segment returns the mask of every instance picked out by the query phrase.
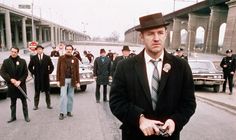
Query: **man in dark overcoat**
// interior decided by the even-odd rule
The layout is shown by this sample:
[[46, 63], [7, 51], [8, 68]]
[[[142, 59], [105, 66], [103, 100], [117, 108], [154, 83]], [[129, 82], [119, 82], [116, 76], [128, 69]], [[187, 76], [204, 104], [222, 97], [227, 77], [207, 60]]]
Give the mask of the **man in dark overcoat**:
[[196, 103], [194, 93], [194, 85], [191, 70], [187, 62], [184, 60], [167, 53], [164, 47], [165, 40], [167, 36], [167, 25], [170, 23], [166, 23], [161, 13], [157, 13], [155, 14], [149, 15], [139, 18], [140, 24], [136, 29], [136, 30], [141, 32], [140, 37], [145, 47], [138, 55], [122, 61], [118, 64], [114, 75], [110, 93], [110, 108], [112, 112], [122, 123], [121, 130], [122, 128], [122, 140], [179, 140], [180, 132], [184, 126], [189, 120], [195, 111]]
[[17, 98], [20, 98], [22, 102], [23, 110], [24, 117], [26, 122], [30, 122], [30, 120], [28, 114], [28, 110], [27, 103], [26, 99], [18, 88], [20, 86], [26, 94], [26, 79], [28, 75], [28, 73], [26, 61], [18, 56], [19, 50], [19, 48], [15, 48], [13, 47], [10, 49], [11, 53], [10, 57], [4, 60], [2, 65], [0, 73], [1, 75], [7, 83], [8, 87], [8, 97], [12, 98], [11, 99], [11, 107], [10, 105], [11, 111], [11, 119], [7, 122], [10, 123], [16, 120], [16, 104]]
[[38, 108], [38, 107], [40, 96], [40, 92], [45, 92], [46, 101], [47, 107], [48, 109], [52, 109], [51, 105], [50, 94], [50, 83], [49, 74], [53, 73], [54, 67], [50, 57], [49, 56], [44, 54], [43, 51], [44, 47], [38, 44], [36, 48], [37, 54], [31, 58], [29, 63], [28, 68], [31, 73], [34, 77], [35, 92], [34, 101], [34, 108], [32, 109], [37, 110]]
[[110, 74], [111, 66], [111, 61], [106, 55], [106, 51], [103, 49], [101, 49], [100, 52], [100, 56], [95, 59], [94, 64], [94, 76], [96, 80], [96, 89], [95, 93], [96, 101], [98, 104], [100, 101], [100, 86], [103, 85], [103, 101], [107, 101], [107, 86], [109, 83]]
[[125, 59], [129, 58], [130, 52], [129, 46], [125, 45], [124, 45], [122, 49], [122, 56], [117, 56], [114, 61], [112, 66], [111, 71], [112, 74], [110, 75], [113, 75], [119, 62]]

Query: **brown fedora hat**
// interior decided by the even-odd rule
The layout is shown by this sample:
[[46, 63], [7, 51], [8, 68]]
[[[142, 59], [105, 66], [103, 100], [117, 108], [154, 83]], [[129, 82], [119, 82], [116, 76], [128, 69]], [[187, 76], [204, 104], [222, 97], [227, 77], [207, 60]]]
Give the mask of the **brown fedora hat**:
[[142, 31], [148, 29], [156, 28], [166, 26], [170, 24], [171, 23], [166, 23], [162, 15], [162, 13], [154, 13], [156, 14], [147, 15], [139, 18], [140, 24], [141, 25], [139, 25], [134, 29], [137, 31]]

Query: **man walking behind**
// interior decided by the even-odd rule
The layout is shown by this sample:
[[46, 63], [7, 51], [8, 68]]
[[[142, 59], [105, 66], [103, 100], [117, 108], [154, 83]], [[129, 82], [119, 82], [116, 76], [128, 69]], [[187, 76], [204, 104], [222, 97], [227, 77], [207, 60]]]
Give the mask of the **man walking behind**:
[[8, 87], [8, 97], [12, 98], [11, 99], [11, 107], [10, 105], [11, 111], [11, 119], [7, 122], [10, 123], [16, 120], [16, 103], [18, 98], [20, 98], [22, 102], [23, 110], [24, 117], [26, 122], [30, 122], [30, 120], [28, 114], [28, 108], [26, 99], [18, 88], [19, 87], [21, 87], [26, 94], [26, 79], [28, 75], [28, 73], [26, 61], [18, 56], [19, 50], [19, 48], [12, 47], [10, 50], [11, 52], [10, 57], [4, 60], [2, 65], [0, 73], [1, 75], [7, 83]]
[[74, 88], [76, 87], [80, 87], [79, 70], [79, 61], [76, 57], [72, 55], [72, 53], [74, 49], [72, 45], [66, 45], [65, 48], [65, 55], [60, 56], [58, 60], [57, 71], [57, 78], [58, 84], [61, 88], [60, 95], [61, 96], [60, 103], [60, 110], [59, 119], [62, 120], [65, 118], [65, 115], [72, 117], [73, 102], [74, 94]]
[[109, 82], [110, 75], [111, 65], [111, 61], [106, 55], [106, 51], [103, 49], [101, 49], [100, 52], [100, 56], [95, 59], [94, 64], [94, 76], [96, 79], [96, 92], [95, 90], [96, 102], [99, 103], [100, 101], [100, 86], [103, 85], [103, 101], [107, 101], [107, 86]]
[[29, 70], [34, 77], [35, 94], [34, 99], [34, 110], [38, 110], [39, 101], [40, 97], [40, 92], [45, 92], [46, 101], [47, 107], [48, 109], [52, 109], [51, 105], [50, 94], [50, 83], [49, 74], [53, 73], [54, 67], [50, 57], [47, 55], [46, 55], [43, 53], [44, 47], [40, 45], [37, 45], [36, 50], [37, 54], [33, 56], [30, 60], [28, 67]]

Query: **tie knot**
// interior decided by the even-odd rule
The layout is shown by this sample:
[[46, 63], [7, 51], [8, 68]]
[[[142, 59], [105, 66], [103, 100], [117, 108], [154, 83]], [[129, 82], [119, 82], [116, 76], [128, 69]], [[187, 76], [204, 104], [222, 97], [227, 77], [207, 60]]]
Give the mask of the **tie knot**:
[[160, 58], [157, 60], [153, 60], [153, 59], [149, 61], [152, 62], [154, 66], [157, 66], [158, 62], [162, 61], [161, 60]]

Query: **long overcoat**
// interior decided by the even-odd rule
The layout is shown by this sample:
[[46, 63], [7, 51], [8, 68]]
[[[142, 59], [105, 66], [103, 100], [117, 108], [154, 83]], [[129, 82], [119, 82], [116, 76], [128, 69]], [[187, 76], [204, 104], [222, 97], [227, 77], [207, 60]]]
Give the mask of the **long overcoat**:
[[94, 76], [98, 76], [97, 77], [96, 81], [98, 85], [108, 85], [109, 81], [109, 76], [111, 76], [111, 62], [109, 58], [107, 57], [103, 57], [99, 56], [101, 57], [97, 57], [94, 62]]
[[[184, 125], [188, 122], [190, 118], [193, 114], [195, 112], [196, 104], [194, 93], [194, 87], [192, 75], [191, 70], [189, 66], [185, 60], [181, 59], [169, 54], [165, 50], [164, 54], [161, 78], [159, 86], [158, 91], [159, 98], [155, 109], [153, 109], [151, 97], [146, 70], [146, 65], [144, 57], [144, 49], [140, 54], [131, 58], [121, 61], [118, 65], [116, 71], [114, 75], [110, 93], [110, 107], [112, 112], [122, 123], [121, 129], [123, 137], [133, 140], [178, 140], [179, 138], [179, 134]], [[144, 116], [150, 119], [158, 120], [164, 122], [168, 119], [172, 119], [175, 123], [175, 130], [171, 137], [166, 137], [166, 138], [159, 136], [145, 137], [139, 127], [139, 120], [140, 114], [144, 114]]]
[[7, 83], [8, 87], [8, 97], [15, 98], [24, 98], [24, 97], [17, 87], [16, 87], [11, 83], [10, 79], [14, 79], [22, 81], [20, 85], [22, 89], [26, 92], [26, 79], [28, 75], [28, 73], [26, 61], [18, 56], [17, 57], [16, 66], [14, 63], [11, 57], [10, 55], [10, 57], [4, 60], [2, 65], [0, 73], [3, 78]]
[[41, 61], [39, 59], [38, 55], [34, 55], [31, 59], [29, 63], [28, 68], [31, 73], [34, 77], [35, 91], [38, 92], [43, 91], [41, 92], [47, 91], [45, 92], [49, 91], [50, 87], [50, 83], [49, 74], [53, 73], [54, 67], [50, 57], [47, 55], [43, 54], [43, 57]]

